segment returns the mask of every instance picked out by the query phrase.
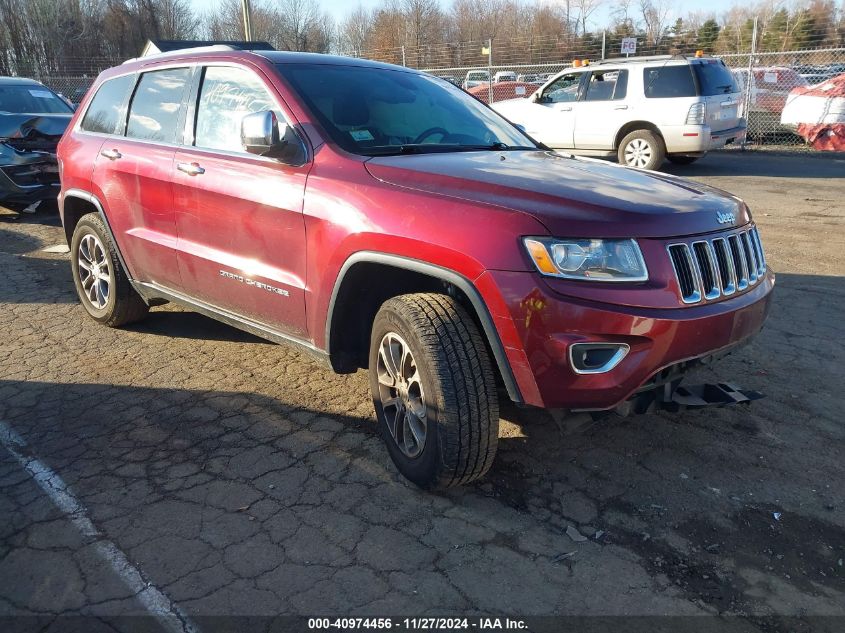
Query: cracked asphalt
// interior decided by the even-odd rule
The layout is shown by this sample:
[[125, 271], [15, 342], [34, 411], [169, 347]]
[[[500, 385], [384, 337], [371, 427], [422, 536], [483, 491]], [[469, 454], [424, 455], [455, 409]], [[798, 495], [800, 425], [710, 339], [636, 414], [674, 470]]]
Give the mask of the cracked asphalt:
[[148, 609], [96, 547], [104, 539], [114, 544], [141, 575], [191, 618], [216, 615], [735, 615], [746, 630], [788, 630], [776, 617], [845, 616], [845, 466], [843, 460], [845, 262], [845, 162], [842, 158], [729, 153], [712, 154], [693, 166], [670, 170], [742, 195], [754, 212], [770, 262], [778, 274], [774, 306], [766, 329], [751, 345], [699, 373], [702, 380], [726, 379], [768, 395], [750, 408], [600, 419], [504, 406], [499, 453], [490, 473], [477, 484], [439, 495], [419, 491], [397, 475], [377, 434], [365, 373], [338, 377], [305, 354], [266, 342], [171, 305], [155, 308], [143, 324], [114, 331], [87, 319], [74, 292], [67, 255], [42, 250], [64, 241], [54, 210], [26, 216], [0, 209], [0, 422], [22, 438], [21, 455], [38, 460], [63, 480], [98, 532], [85, 536], [7, 449], [0, 445], [0, 616], [94, 615], [102, 617], [146, 614]]

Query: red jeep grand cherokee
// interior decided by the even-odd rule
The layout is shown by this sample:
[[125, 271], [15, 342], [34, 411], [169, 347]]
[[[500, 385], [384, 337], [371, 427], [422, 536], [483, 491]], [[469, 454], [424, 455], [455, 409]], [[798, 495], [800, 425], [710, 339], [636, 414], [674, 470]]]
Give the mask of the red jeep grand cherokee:
[[637, 402], [650, 388], [662, 404], [679, 392], [677, 375], [694, 361], [726, 351], [758, 333], [765, 319], [774, 282], [747, 206], [737, 198], [691, 181], [548, 152], [483, 104], [447, 82], [407, 68], [347, 58], [298, 53], [250, 52], [213, 47], [133, 60], [103, 73], [89, 92], [59, 145], [62, 219], [71, 248], [73, 276], [84, 308], [98, 322], [114, 327], [144, 318], [150, 306], [172, 301], [271, 340], [296, 343], [326, 359], [337, 373], [368, 368], [375, 410], [390, 453], [401, 473], [423, 488], [441, 488], [468, 482], [484, 474], [493, 460], [498, 436], [498, 385], [514, 402], [552, 408], [607, 410]]

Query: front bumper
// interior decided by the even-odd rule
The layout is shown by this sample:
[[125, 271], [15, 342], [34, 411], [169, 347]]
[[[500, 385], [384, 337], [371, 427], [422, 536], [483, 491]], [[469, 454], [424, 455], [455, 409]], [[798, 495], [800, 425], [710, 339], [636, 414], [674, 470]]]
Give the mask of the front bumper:
[[[626, 307], [577, 299], [558, 294], [533, 273], [487, 271], [478, 282], [496, 286], [502, 295], [504, 309], [493, 314], [524, 401], [535, 406], [585, 410], [603, 410], [617, 407], [660, 371], [676, 364], [723, 352], [748, 341], [761, 330], [768, 313], [774, 281], [771, 271], [751, 290], [737, 297], [694, 307], [663, 309]], [[572, 344], [588, 342], [625, 343], [631, 348], [628, 354], [609, 372], [597, 374], [577, 374], [570, 364], [569, 349]]]
[[667, 154], [700, 154], [705, 152], [722, 148], [729, 144], [736, 144], [741, 143], [746, 139], [747, 127], [743, 120], [740, 125], [731, 129], [715, 131], [708, 126], [701, 125], [668, 126], [660, 128], [665, 142]]

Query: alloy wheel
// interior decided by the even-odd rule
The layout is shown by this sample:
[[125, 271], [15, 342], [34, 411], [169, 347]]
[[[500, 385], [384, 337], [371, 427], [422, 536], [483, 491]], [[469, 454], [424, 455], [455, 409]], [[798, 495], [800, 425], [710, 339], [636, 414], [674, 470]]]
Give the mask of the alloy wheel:
[[379, 346], [377, 372], [380, 400], [387, 426], [392, 438], [402, 453], [409, 458], [416, 458], [421, 454], [425, 446], [427, 431], [427, 415], [421, 378], [417, 364], [407, 343], [397, 333], [389, 332], [383, 336]]
[[112, 287], [112, 273], [104, 246], [95, 234], [89, 233], [83, 237], [79, 244], [78, 255], [79, 279], [85, 297], [94, 309], [101, 310], [107, 305]]
[[639, 138], [634, 138], [626, 145], [624, 154], [626, 164], [630, 166], [641, 168], [645, 167], [652, 158], [653, 151], [651, 146], [646, 140]]

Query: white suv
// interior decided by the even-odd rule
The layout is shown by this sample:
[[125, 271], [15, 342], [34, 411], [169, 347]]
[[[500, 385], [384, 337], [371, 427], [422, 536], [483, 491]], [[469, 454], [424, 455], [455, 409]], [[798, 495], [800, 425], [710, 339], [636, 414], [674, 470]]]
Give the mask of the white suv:
[[667, 56], [609, 60], [583, 67], [566, 69], [549, 80], [527, 98], [496, 102], [492, 107], [547, 146], [580, 154], [618, 157], [619, 162], [634, 167], [656, 170], [666, 157], [673, 163], [690, 164], [709, 151], [745, 139], [747, 122], [739, 116], [741, 94], [733, 75], [721, 60], [708, 57]]

